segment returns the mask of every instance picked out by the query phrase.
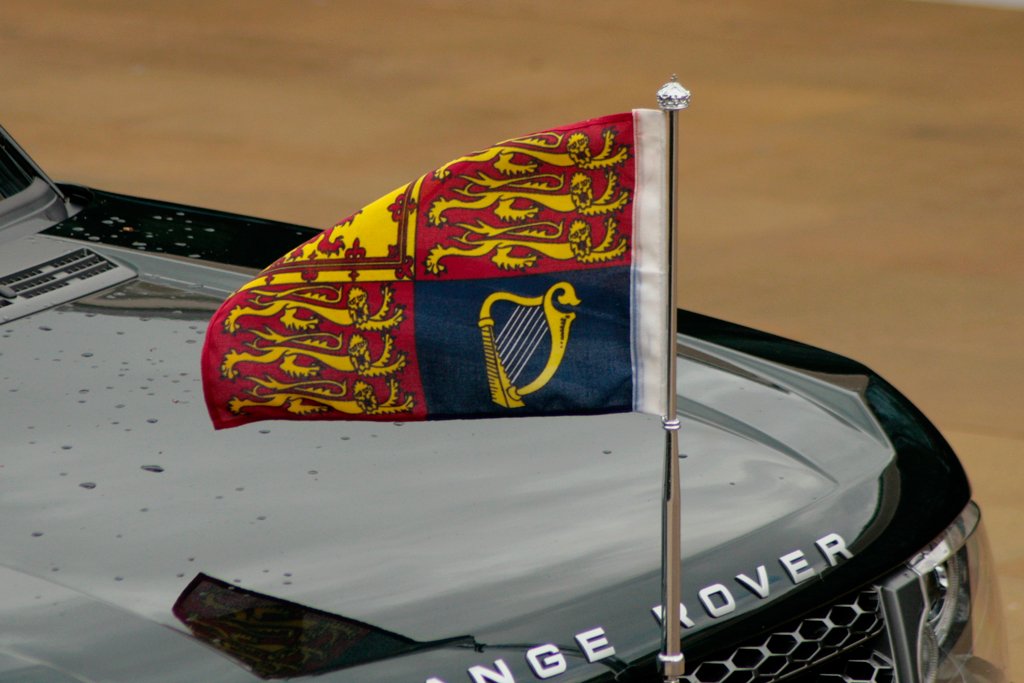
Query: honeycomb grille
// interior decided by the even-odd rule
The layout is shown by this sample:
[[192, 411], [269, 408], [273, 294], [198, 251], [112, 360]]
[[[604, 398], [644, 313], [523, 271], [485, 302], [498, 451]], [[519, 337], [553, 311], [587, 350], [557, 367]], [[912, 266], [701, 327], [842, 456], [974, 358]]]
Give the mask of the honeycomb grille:
[[837, 658], [828, 663], [818, 675], [816, 683], [893, 683], [895, 679], [894, 667], [891, 661], [883, 654], [873, 650], [869, 647], [861, 647], [842, 662]]
[[[688, 683], [765, 683], [789, 678], [852, 649], [881, 632], [885, 626], [875, 589], [868, 589], [831, 605], [771, 633], [752, 638], [736, 649], [726, 658], [704, 660], [683, 678]], [[853, 676], [847, 678], [844, 670], [841, 666], [830, 680], [834, 683], [865, 681], [869, 683], [889, 683], [891, 677], [887, 680], [883, 672], [868, 678], [859, 678], [874, 665], [847, 660], [847, 666], [854, 666]]]

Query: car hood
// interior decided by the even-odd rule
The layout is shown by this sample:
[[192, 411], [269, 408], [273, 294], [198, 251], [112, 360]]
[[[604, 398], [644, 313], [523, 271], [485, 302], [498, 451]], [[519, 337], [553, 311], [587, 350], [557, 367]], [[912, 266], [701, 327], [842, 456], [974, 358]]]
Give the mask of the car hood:
[[[513, 670], [529, 676], [520, 653], [528, 646], [548, 642], [577, 653], [574, 635], [603, 627], [617, 655], [594, 665], [576, 656], [563, 680], [589, 678], [607, 667], [620, 670], [658, 650], [659, 626], [650, 609], [659, 602], [663, 431], [659, 420], [636, 414], [419, 423], [262, 422], [215, 433], [206, 412], [200, 378], [200, 353], [207, 319], [236, 273], [90, 244], [143, 276], [84, 299], [0, 326], [2, 469], [0, 565], [87, 598], [90, 604], [188, 634], [189, 625], [171, 610], [200, 573], [249, 591], [356, 621], [434, 648], [334, 673], [340, 679], [463, 677], [467, 667], [505, 656]], [[684, 601], [694, 625], [685, 631], [684, 649], [699, 650], [743, 619], [768, 615], [788, 595], [790, 610], [809, 609], [865, 584], [907, 557], [950, 520], [916, 521], [895, 544], [890, 531], [919, 491], [936, 486], [925, 470], [915, 483], [900, 475], [900, 444], [893, 445], [893, 424], [922, 422], [901, 403], [880, 417], [879, 380], [859, 365], [803, 369], [724, 344], [692, 319], [690, 333], [679, 335]], [[717, 584], [729, 585], [737, 608], [721, 618], [704, 607], [699, 590]], [[801, 550], [817, 580], [796, 582], [779, 558]], [[762, 598], [733, 579], [740, 573], [757, 578], [759, 565], [766, 571], [768, 595]], [[815, 542], [834, 533], [843, 539], [853, 559], [822, 553]]]

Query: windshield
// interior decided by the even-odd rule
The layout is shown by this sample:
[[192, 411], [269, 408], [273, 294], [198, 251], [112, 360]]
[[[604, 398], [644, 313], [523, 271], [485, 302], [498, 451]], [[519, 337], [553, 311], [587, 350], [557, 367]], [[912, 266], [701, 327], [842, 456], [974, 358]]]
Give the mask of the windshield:
[[43, 172], [2, 126], [0, 128], [0, 244], [28, 235], [34, 234], [53, 226], [81, 209], [83, 197], [69, 199]]

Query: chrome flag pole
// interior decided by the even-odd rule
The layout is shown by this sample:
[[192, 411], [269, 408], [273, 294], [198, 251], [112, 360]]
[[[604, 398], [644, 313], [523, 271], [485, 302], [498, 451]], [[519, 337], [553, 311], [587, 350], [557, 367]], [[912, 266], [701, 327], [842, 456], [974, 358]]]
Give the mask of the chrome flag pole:
[[666, 436], [662, 536], [662, 650], [659, 656], [666, 683], [674, 683], [684, 674], [685, 659], [680, 647], [680, 623], [678, 611], [681, 600], [681, 560], [680, 537], [681, 530], [678, 433], [680, 423], [677, 414], [676, 383], [677, 243], [676, 237], [677, 219], [678, 127], [678, 112], [689, 106], [690, 93], [673, 77], [657, 92], [657, 101], [665, 116], [667, 128], [666, 163], [666, 193], [667, 265], [668, 291], [666, 317], [668, 340], [667, 349], [666, 414], [662, 417]]

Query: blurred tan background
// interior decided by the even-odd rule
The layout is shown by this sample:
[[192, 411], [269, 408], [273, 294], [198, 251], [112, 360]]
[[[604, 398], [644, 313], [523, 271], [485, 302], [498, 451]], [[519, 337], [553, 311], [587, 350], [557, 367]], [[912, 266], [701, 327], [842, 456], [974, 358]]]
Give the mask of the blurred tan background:
[[325, 227], [393, 188], [458, 155], [508, 137], [653, 103], [653, 93], [674, 71], [695, 96], [683, 119], [681, 306], [837, 351], [870, 365], [908, 395], [937, 423], [964, 459], [993, 538], [1011, 642], [1011, 681], [1024, 671], [1024, 580], [1024, 11], [897, 0], [632, 0], [373, 0], [4, 0], [0, 5], [0, 121], [54, 178], [111, 190]]

